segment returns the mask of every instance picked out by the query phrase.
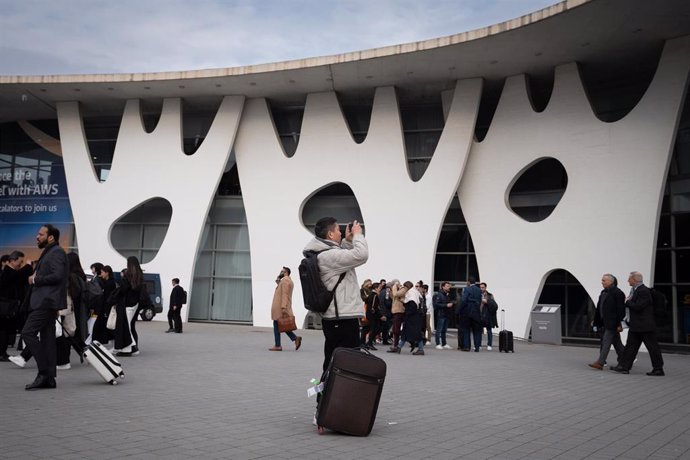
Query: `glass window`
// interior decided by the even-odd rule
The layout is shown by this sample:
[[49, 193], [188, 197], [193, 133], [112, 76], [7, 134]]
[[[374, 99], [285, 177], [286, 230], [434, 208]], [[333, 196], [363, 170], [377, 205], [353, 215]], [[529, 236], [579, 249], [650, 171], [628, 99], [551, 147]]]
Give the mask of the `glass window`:
[[677, 214], [674, 216], [675, 226], [675, 247], [690, 247], [690, 213], [685, 214]]
[[595, 306], [591, 299], [585, 290], [580, 284], [575, 285], [569, 285], [567, 289], [567, 312], [568, 318], [567, 325], [568, 327], [566, 335], [572, 337], [592, 337], [592, 330], [590, 324], [594, 314]]
[[690, 250], [676, 250], [676, 272], [677, 282], [682, 283], [690, 282]]
[[203, 251], [198, 255], [197, 260], [195, 266], [194, 277], [201, 277], [212, 276], [212, 253], [207, 251]]
[[156, 225], [144, 224], [144, 230], [143, 247], [149, 249], [159, 249], [163, 243], [164, 240], [167, 233], [168, 227], [167, 225]]
[[472, 254], [468, 256], [468, 277], [473, 277], [478, 280], [481, 280], [478, 268], [476, 256]]
[[677, 288], [677, 296], [678, 302], [677, 309], [679, 333], [679, 343], [690, 344], [690, 286], [686, 285], [679, 285]]
[[435, 279], [439, 280], [456, 281], [465, 281], [467, 278], [467, 255], [454, 255], [438, 254], [436, 257], [434, 275]]
[[673, 320], [674, 310], [672, 302], [672, 286], [655, 286], [655, 290], [662, 294], [666, 300], [665, 306], [655, 305], [654, 314], [656, 326], [657, 338], [659, 342], [673, 343]]
[[216, 248], [219, 249], [229, 250], [242, 249], [249, 249], [248, 226], [217, 226], [217, 239]]
[[190, 319], [195, 319], [208, 320], [210, 316], [209, 313], [209, 309], [211, 304], [210, 297], [210, 278], [196, 277], [195, 275], [193, 288], [191, 292], [191, 300], [190, 304], [192, 307], [189, 312]]
[[213, 232], [213, 229], [210, 224], [206, 223], [202, 232], [200, 244], [200, 248], [203, 250], [211, 250], [213, 247], [213, 240], [212, 236]]
[[232, 199], [216, 199], [211, 208], [209, 216], [210, 221], [216, 223], [246, 223], [246, 215], [244, 209], [242, 200]]
[[[545, 281], [545, 286], [551, 284], [562, 284], [566, 282], [566, 270], [559, 269], [551, 272]], [[542, 302], [540, 299], [540, 303], [554, 303], [552, 302]], [[560, 303], [562, 303], [562, 299], [561, 301]]]
[[675, 174], [677, 175], [690, 174], [690, 127], [685, 127], [678, 130], [674, 155], [672, 163], [672, 169], [676, 169]]
[[659, 250], [656, 254], [655, 266], [654, 279], [655, 283], [672, 283], [672, 268], [671, 264], [672, 256], [672, 251], [668, 250]]
[[119, 249], [133, 248], [137, 248], [141, 247], [141, 225], [135, 224], [116, 224], [112, 227], [111, 234], [111, 242], [114, 248], [123, 255], [125, 254]]
[[144, 264], [150, 262], [155, 258], [158, 253], [157, 249], [156, 251], [148, 250], [142, 250], [141, 252], [140, 263]]
[[215, 320], [238, 321], [245, 321], [252, 318], [251, 280], [247, 279], [214, 279], [214, 298], [211, 319]]
[[249, 253], [235, 253], [217, 252], [215, 259], [215, 276], [251, 276], [250, 256]]
[[671, 219], [669, 215], [661, 215], [658, 229], [657, 248], [671, 248]]
[[466, 225], [444, 225], [442, 228], [437, 249], [438, 252], [467, 252], [467, 243], [470, 236]]

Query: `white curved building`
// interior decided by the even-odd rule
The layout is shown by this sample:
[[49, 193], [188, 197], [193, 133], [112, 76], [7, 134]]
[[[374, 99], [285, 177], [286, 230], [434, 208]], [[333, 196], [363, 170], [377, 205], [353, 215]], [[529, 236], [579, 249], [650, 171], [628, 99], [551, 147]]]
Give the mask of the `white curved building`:
[[[190, 293], [188, 319], [244, 322], [268, 327], [275, 276], [283, 265], [296, 268], [315, 220], [325, 215], [364, 222], [371, 260], [358, 270], [359, 278], [451, 281], [460, 288], [471, 275], [486, 281], [507, 315], [506, 324], [518, 337], [529, 337], [529, 313], [536, 303], [561, 303], [563, 335], [570, 339], [592, 339], [589, 323], [603, 273], [614, 273], [624, 285], [628, 272], [639, 269], [669, 300], [665, 308], [656, 310], [660, 341], [669, 347], [690, 343], [690, 104], [686, 95], [690, 70], [690, 3], [679, 0], [573, 0], [490, 27], [438, 39], [332, 56], [247, 67], [147, 74], [0, 76], [0, 251], [31, 250], [37, 224], [55, 222], [66, 236], [61, 243], [78, 249], [84, 265], [99, 261], [120, 269], [128, 255], [138, 255], [147, 271], [162, 274], [167, 302], [167, 280], [177, 276]], [[301, 306], [299, 285], [293, 301]]]

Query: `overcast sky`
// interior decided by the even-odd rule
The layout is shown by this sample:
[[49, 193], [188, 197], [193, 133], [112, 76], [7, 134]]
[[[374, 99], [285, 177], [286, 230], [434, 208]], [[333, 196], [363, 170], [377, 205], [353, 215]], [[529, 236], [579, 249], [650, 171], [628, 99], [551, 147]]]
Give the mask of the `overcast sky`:
[[553, 4], [558, 0], [223, 0], [0, 0], [0, 75], [146, 72], [231, 67], [335, 54], [422, 40], [458, 33], [505, 21]]

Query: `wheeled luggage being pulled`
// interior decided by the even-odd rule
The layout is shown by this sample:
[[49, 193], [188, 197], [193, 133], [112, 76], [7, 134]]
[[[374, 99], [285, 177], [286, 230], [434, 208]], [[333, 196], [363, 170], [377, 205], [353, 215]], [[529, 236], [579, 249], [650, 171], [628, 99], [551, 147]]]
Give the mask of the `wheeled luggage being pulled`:
[[112, 385], [116, 385], [119, 379], [124, 379], [125, 375], [119, 362], [102, 344], [97, 341], [92, 341], [87, 347], [84, 353], [84, 357], [87, 361], [100, 375], [106, 382]]
[[371, 432], [376, 416], [386, 374], [386, 362], [364, 350], [345, 348], [336, 348], [333, 355], [324, 379], [324, 387], [320, 402], [317, 409], [316, 419], [320, 434], [326, 428], [334, 431], [357, 436], [366, 436]]

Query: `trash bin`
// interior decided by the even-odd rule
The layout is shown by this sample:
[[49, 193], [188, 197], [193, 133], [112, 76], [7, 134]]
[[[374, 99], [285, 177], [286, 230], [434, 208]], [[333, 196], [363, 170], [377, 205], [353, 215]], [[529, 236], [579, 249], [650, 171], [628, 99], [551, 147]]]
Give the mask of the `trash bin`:
[[561, 305], [557, 304], [538, 304], [531, 310], [531, 337], [533, 343], [555, 344], [560, 345], [562, 341], [561, 316]]

